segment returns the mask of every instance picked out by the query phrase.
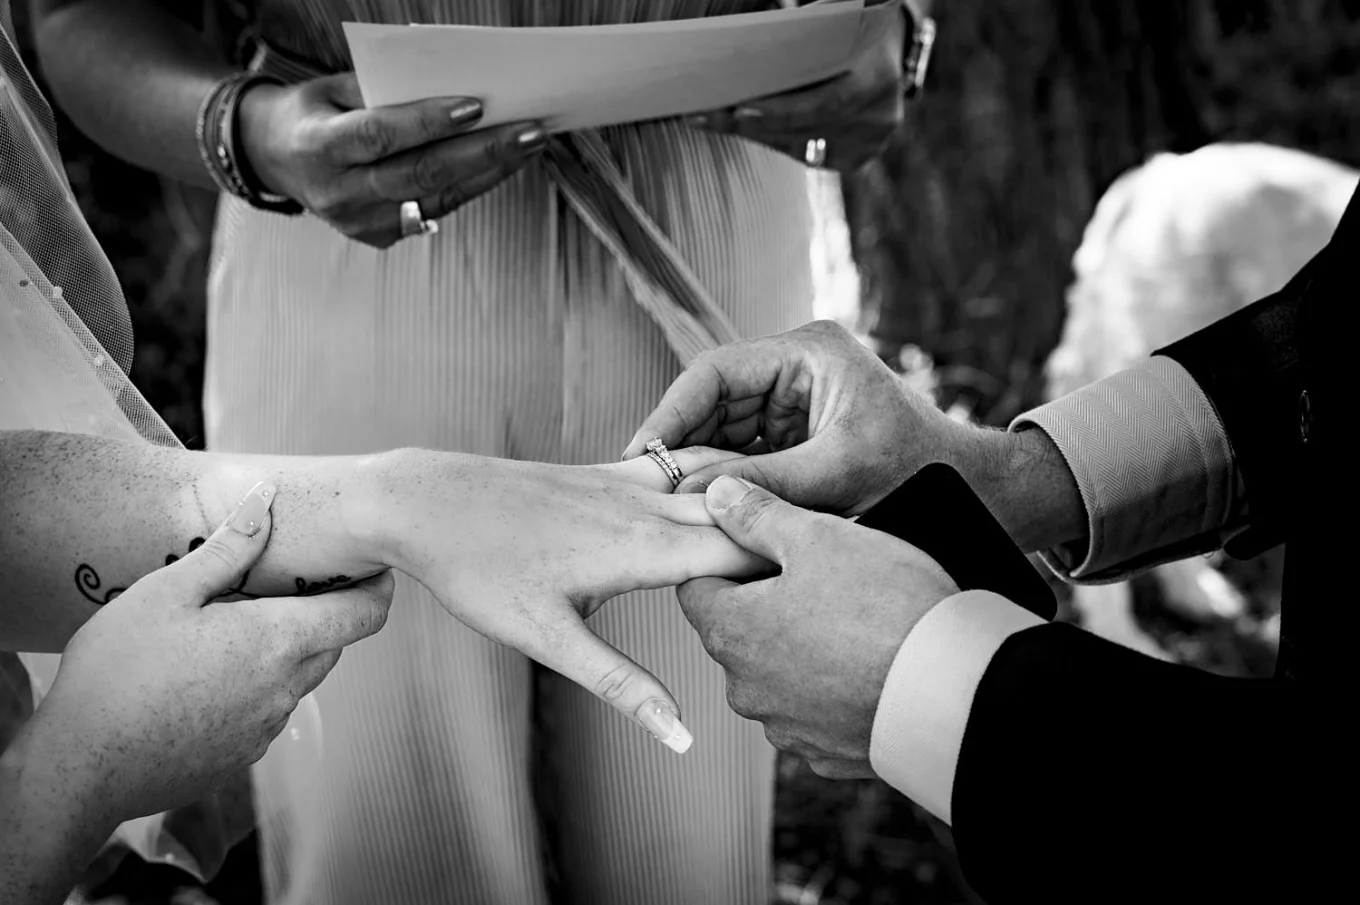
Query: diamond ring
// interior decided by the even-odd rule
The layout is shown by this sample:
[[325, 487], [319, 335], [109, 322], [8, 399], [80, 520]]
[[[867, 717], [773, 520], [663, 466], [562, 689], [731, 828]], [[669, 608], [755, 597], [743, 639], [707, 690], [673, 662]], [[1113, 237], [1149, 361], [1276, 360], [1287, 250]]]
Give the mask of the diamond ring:
[[649, 441], [646, 445], [647, 451], [646, 455], [658, 464], [671, 482], [673, 490], [677, 489], [683, 478], [683, 473], [667, 448], [660, 438], [656, 438]]

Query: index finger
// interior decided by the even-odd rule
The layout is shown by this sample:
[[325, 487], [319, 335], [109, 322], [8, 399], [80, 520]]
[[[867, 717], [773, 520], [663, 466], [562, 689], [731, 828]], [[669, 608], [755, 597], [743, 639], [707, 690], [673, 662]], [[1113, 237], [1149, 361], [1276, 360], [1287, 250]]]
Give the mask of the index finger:
[[772, 341], [762, 340], [723, 347], [698, 358], [674, 381], [627, 446], [623, 458], [628, 459], [644, 454], [648, 440], [659, 438], [669, 446], [680, 446], [683, 441], [704, 446], [719, 425], [716, 415], [720, 404], [752, 397], [763, 397], [774, 388], [784, 367], [784, 358]]
[[344, 165], [362, 165], [428, 144], [451, 138], [465, 132], [481, 118], [483, 110], [479, 101], [473, 98], [455, 97], [422, 100], [406, 104], [347, 111], [329, 119], [325, 126], [325, 144], [336, 163]]
[[264, 601], [267, 610], [297, 638], [295, 648], [301, 658], [325, 651], [341, 648], [375, 634], [385, 625], [394, 589], [394, 580], [390, 571], [385, 571], [345, 589], [305, 598], [292, 598]]

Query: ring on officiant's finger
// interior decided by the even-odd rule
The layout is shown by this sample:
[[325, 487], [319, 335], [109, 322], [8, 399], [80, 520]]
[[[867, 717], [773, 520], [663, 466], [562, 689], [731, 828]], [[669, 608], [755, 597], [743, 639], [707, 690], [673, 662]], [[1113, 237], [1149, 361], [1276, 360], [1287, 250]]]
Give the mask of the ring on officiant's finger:
[[809, 139], [805, 146], [804, 157], [807, 166], [818, 168], [825, 166], [827, 155], [827, 142], [824, 138]]
[[683, 474], [677, 463], [661, 439], [656, 438], [649, 441], [646, 445], [647, 451], [646, 455], [659, 465], [670, 481], [673, 489], [677, 489], [683, 478]]
[[418, 235], [432, 235], [438, 233], [439, 227], [437, 222], [425, 218], [418, 201], [413, 200], [402, 202], [400, 206], [400, 232], [402, 237], [406, 238]]

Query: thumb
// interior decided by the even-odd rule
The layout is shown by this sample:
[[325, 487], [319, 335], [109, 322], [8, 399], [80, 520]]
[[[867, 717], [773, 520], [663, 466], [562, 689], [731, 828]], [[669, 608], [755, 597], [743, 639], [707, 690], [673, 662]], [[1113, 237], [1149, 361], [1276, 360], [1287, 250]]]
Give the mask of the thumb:
[[787, 563], [801, 531], [801, 521], [810, 514], [782, 500], [771, 492], [735, 476], [723, 475], [716, 478], [707, 490], [706, 499], [707, 509], [724, 533], [739, 546], [781, 566]]
[[245, 495], [232, 513], [203, 544], [161, 571], [167, 579], [182, 588], [179, 597], [185, 605], [200, 606], [244, 584], [244, 579], [265, 548], [272, 528], [270, 510], [276, 494], [275, 485], [260, 481]]
[[535, 659], [586, 689], [646, 729], [656, 738], [676, 753], [686, 753], [694, 739], [679, 717], [679, 707], [668, 689], [655, 676], [598, 636], [573, 614], [573, 618], [560, 626], [551, 643]]
[[[707, 464], [688, 473], [676, 489], [676, 493], [704, 492], [720, 475], [730, 475], [767, 489], [776, 496], [800, 505], [815, 506], [821, 502], [818, 497], [824, 493], [820, 486], [824, 483], [826, 468], [817, 465], [817, 453], [811, 442], [777, 452], [731, 458]], [[815, 479], [820, 474], [824, 480]]]

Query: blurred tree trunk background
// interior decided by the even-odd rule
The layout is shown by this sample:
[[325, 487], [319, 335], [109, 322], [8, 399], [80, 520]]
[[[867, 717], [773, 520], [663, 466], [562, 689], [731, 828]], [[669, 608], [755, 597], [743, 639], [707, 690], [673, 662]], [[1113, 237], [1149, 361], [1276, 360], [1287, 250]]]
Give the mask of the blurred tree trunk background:
[[937, 362], [943, 404], [962, 403], [985, 423], [1002, 424], [1042, 397], [1042, 365], [1060, 335], [1071, 260], [1096, 203], [1113, 179], [1158, 151], [1187, 152], [1211, 141], [1254, 140], [1294, 147], [1352, 164], [1360, 161], [1360, 93], [1354, 80], [1360, 67], [1360, 2], [1316, 0], [936, 0], [939, 34], [925, 97], [910, 109], [907, 127], [887, 155], [845, 182], [845, 201], [863, 291], [863, 322], [888, 358], [901, 344], [917, 344]]
[[[1360, 0], [936, 0], [940, 32], [926, 94], [909, 112], [908, 126], [883, 158], [844, 182], [845, 202], [863, 294], [863, 325], [888, 359], [904, 344], [917, 345], [936, 361], [941, 404], [961, 404], [984, 423], [1002, 424], [1043, 397], [1043, 364], [1061, 334], [1071, 257], [1099, 197], [1115, 178], [1159, 150], [1185, 152], [1212, 141], [1253, 140], [1293, 147], [1357, 166], [1360, 157]], [[63, 120], [61, 142], [77, 195], [124, 283], [139, 341], [133, 379], [188, 446], [202, 447], [201, 393], [205, 287], [214, 201], [212, 193], [170, 185], [103, 155]], [[781, 761], [775, 844], [781, 903], [976, 902], [958, 875], [947, 829], [878, 783], [827, 783], [791, 757]], [[223, 47], [231, 47], [249, 1], [208, 3]], [[135, 904], [159, 900], [149, 895], [129, 899]]]

